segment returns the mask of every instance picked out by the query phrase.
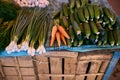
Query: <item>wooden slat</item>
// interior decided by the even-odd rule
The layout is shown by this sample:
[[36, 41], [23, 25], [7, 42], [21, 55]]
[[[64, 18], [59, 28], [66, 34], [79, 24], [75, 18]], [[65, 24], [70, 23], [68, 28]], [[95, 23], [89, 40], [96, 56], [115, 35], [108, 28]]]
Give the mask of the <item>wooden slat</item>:
[[29, 56], [21, 56], [23, 57], [18, 57], [19, 66], [22, 67], [33, 67], [32, 58]]
[[48, 58], [47, 57], [41, 56], [37, 55], [39, 56], [36, 56], [36, 60], [38, 61], [36, 61], [38, 72], [38, 74], [45, 74], [49, 73]]
[[17, 77], [18, 73], [16, 69], [16, 67], [3, 67], [3, 72], [4, 70], [5, 75], [10, 76], [14, 75], [15, 76], [16, 75]]
[[54, 74], [62, 74], [62, 59], [60, 58], [52, 58], [51, 56], [50, 61], [51, 73]]
[[3, 57], [5, 58], [0, 58], [1, 62], [3, 66], [16, 66], [15, 58], [13, 57]]
[[102, 80], [103, 76], [104, 75], [101, 75], [97, 76], [96, 80]]
[[22, 77], [22, 75], [20, 69], [19, 60], [18, 62], [18, 57], [15, 57], [16, 67], [18, 74], [19, 80], [23, 80]]
[[[110, 53], [107, 52], [109, 51], [90, 51], [92, 52], [87, 52], [83, 54], [84, 53], [79, 53], [78, 61], [79, 59], [79, 61], [82, 60], [97, 60], [95, 59], [100, 60], [102, 59], [103, 61], [105, 59], [110, 60], [112, 58], [112, 54]], [[97, 53], [97, 54], [96, 55], [96, 53]]]
[[84, 80], [85, 78], [85, 76], [76, 76], [76, 80]]
[[39, 75], [39, 80], [50, 80], [49, 77], [50, 76], [43, 75]]
[[36, 80], [34, 76], [23, 76], [23, 80]]
[[77, 67], [76, 74], [85, 74], [87, 69], [88, 65], [89, 62], [79, 61]]
[[65, 58], [64, 67], [64, 74], [75, 74], [76, 70], [75, 72], [76, 68], [77, 60], [77, 57], [73, 58]]
[[[62, 59], [60, 58], [52, 58], [51, 56], [50, 61], [51, 73], [54, 74], [62, 74]], [[54, 76], [56, 77], [52, 77], [52, 80], [62, 80], [62, 77], [58, 77]]]
[[[89, 73], [98, 73], [99, 69], [100, 69], [101, 61], [96, 61], [98, 62], [91, 62], [91, 64], [90, 68]], [[94, 76], [87, 76], [87, 80], [95, 80], [96, 76], [97, 75], [92, 75]]]
[[63, 74], [39, 74], [39, 76], [43, 76], [56, 77], [74, 77], [75, 75]]
[[[94, 80], [96, 79], [90, 77], [94, 76], [93, 77], [97, 75], [98, 79], [99, 80], [103, 80], [99, 78], [101, 77], [98, 76], [103, 76], [105, 74], [103, 73], [87, 73], [89, 74], [84, 74], [76, 75], [76, 80], [84, 80], [86, 75], [87, 78], [88, 76], [87, 80], [88, 80], [92, 79], [90, 80]], [[88, 79], [88, 78], [89, 78], [90, 79]]]
[[75, 80], [75, 77], [64, 77], [64, 80]]
[[108, 66], [110, 61], [103, 61], [100, 68], [99, 72], [104, 73], [106, 70]]
[[2, 67], [2, 62], [0, 60], [0, 77], [5, 77]]
[[[73, 77], [76, 75], [71, 74], [72, 75], [68, 74], [39, 74], [39, 76], [43, 76], [56, 77]], [[104, 73], [90, 73], [86, 74], [76, 74], [77, 77], [78, 76], [91, 76], [98, 75], [99, 76], [100, 75], [104, 75]]]
[[[109, 61], [103, 61], [101, 64], [101, 66], [99, 71], [100, 73], [104, 73], [106, 70], [109, 63]], [[97, 76], [96, 80], [102, 80], [103, 76], [104, 75], [101, 75]]]
[[5, 80], [19, 80], [19, 77], [17, 76], [7, 76], [6, 75]]
[[31, 75], [31, 76], [35, 75], [34, 70], [33, 68], [20, 68], [22, 77], [24, 75]]
[[62, 80], [62, 77], [52, 77], [51, 76], [52, 80]]
[[77, 57], [78, 55], [78, 53], [76, 52], [63, 51], [53, 51], [43, 54], [44, 56], [51, 57], [63, 57], [61, 58], [68, 57]]

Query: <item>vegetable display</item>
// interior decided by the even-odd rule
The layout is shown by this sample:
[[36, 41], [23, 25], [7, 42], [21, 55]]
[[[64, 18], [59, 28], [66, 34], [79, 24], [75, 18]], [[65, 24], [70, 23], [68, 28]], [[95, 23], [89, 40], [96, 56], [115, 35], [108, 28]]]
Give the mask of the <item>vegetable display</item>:
[[[11, 2], [7, 1], [9, 2], [2, 1], [0, 0], [0, 50], [6, 50], [8, 54], [10, 54], [14, 52], [26, 51], [29, 55], [34, 56], [36, 52], [37, 53], [42, 54], [40, 53], [45, 53], [46, 51], [45, 47], [49, 47], [49, 48], [65, 46], [72, 47], [79, 47], [83, 45], [95, 45], [102, 46], [106, 45], [113, 46], [119, 46], [120, 44], [120, 38], [119, 33], [120, 35], [119, 26], [119, 22], [117, 21], [115, 13], [110, 9], [104, 6], [100, 6], [96, 4], [93, 4], [89, 2], [91, 0], [69, 0], [68, 3], [63, 2], [60, 9], [56, 11], [52, 12], [52, 9], [55, 9], [50, 7], [53, 5], [49, 6], [49, 0], [15, 0]], [[15, 4], [13, 3], [12, 2], [15, 2]]]
[[[119, 34], [119, 28], [118, 24], [119, 24], [116, 19], [116, 16], [114, 12], [108, 8], [104, 6], [100, 6], [95, 4], [89, 3], [89, 0], [69, 0], [69, 2], [68, 3], [64, 3], [63, 1], [60, 11], [56, 12], [56, 15], [55, 12], [52, 18], [55, 20], [58, 20], [58, 24], [64, 27], [67, 33], [69, 34], [70, 38], [67, 43], [68, 46], [71, 47], [75, 47], [83, 45], [109, 45], [113, 46], [116, 45], [120, 45], [120, 43], [117, 41], [120, 41], [119, 37], [120, 37], [118, 34]], [[117, 39], [114, 37], [116, 34]]]

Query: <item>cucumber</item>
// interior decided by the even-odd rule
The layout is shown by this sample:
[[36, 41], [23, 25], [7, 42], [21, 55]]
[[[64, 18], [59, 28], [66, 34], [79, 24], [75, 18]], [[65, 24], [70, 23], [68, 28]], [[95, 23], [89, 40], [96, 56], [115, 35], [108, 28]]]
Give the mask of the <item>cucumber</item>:
[[94, 12], [94, 16], [97, 21], [100, 17], [100, 11], [98, 6], [96, 5], [93, 6]]
[[86, 5], [86, 0], [80, 0], [81, 6], [82, 7]]
[[104, 29], [100, 23], [96, 23], [96, 25], [98, 29], [98, 30], [100, 33], [100, 35], [104, 35], [105, 33]]
[[120, 45], [120, 41], [119, 30], [118, 29], [114, 29], [113, 32], [113, 36], [115, 40], [115, 43], [117, 46]]
[[74, 18], [73, 14], [70, 14], [70, 20], [72, 24], [74, 22]]
[[89, 13], [87, 7], [84, 7], [84, 15], [86, 20], [89, 20]]
[[64, 11], [60, 10], [60, 14], [59, 18], [62, 19], [63, 19], [63, 12]]
[[79, 20], [83, 22], [87, 22], [84, 16], [83, 10], [84, 9], [80, 7], [78, 10], [78, 14]]
[[113, 11], [109, 9], [108, 10], [112, 18], [110, 20], [112, 24], [114, 24], [116, 20], [116, 16], [115, 13], [111, 12]]
[[72, 43], [70, 39], [67, 39], [67, 46], [70, 47], [72, 46]]
[[85, 36], [88, 40], [90, 36], [91, 34], [91, 32], [90, 27], [88, 23], [83, 23], [83, 24], [85, 35]]
[[83, 40], [79, 40], [78, 43], [78, 47], [82, 45], [83, 44]]
[[77, 47], [78, 43], [77, 39], [75, 39], [73, 43], [73, 46], [76, 47]]
[[111, 20], [109, 21], [113, 21], [113, 16], [111, 14], [109, 9], [105, 7], [103, 7], [103, 11], [105, 16], [109, 19]]
[[71, 42], [74, 42], [75, 36], [72, 25], [71, 26], [70, 24], [69, 29], [68, 31], [70, 36]]
[[79, 23], [81, 21], [79, 21], [77, 9], [75, 7], [74, 17], [76, 22]]
[[68, 10], [67, 3], [63, 3], [62, 6], [62, 8], [64, 16], [68, 17], [69, 13], [68, 15]]
[[108, 41], [108, 32], [109, 31], [105, 30], [105, 34], [103, 36], [103, 45], [106, 45]]
[[98, 29], [94, 21], [90, 21], [90, 24], [91, 30], [94, 34], [99, 35], [100, 33], [98, 30]]
[[68, 21], [64, 15], [63, 18], [63, 23], [66, 29], [68, 30], [69, 26]]
[[81, 31], [81, 33], [84, 33], [83, 25], [84, 24], [80, 23], [79, 24]]
[[69, 0], [69, 4], [70, 8], [71, 9], [75, 7], [75, 0]]
[[113, 36], [113, 32], [112, 31], [108, 31], [108, 40], [110, 45], [113, 46], [115, 45], [115, 41]]
[[96, 38], [95, 34], [92, 33], [90, 36], [90, 40], [92, 44], [95, 44], [98, 40]]
[[75, 0], [76, 6], [78, 8], [81, 6], [80, 1], [81, 0]]
[[100, 17], [102, 18], [104, 15], [103, 11], [104, 10], [100, 9]]
[[73, 14], [74, 13], [74, 9], [70, 9], [70, 13]]
[[77, 22], [75, 20], [72, 25], [73, 25], [73, 29], [76, 35], [82, 34], [81, 33], [81, 31], [79, 26]]
[[94, 17], [94, 12], [93, 5], [88, 5], [87, 7], [88, 9], [91, 21], [93, 21]]

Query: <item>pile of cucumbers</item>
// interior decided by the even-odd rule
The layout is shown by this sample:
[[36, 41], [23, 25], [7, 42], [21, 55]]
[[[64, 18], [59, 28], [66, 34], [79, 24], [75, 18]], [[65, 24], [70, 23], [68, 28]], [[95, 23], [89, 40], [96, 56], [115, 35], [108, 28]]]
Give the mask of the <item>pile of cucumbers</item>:
[[52, 17], [53, 19], [58, 21], [58, 24], [63, 26], [66, 30], [68, 33], [70, 37], [71, 38], [67, 40], [67, 45], [70, 47], [75, 47], [83, 45], [109, 45], [113, 46], [116, 45], [120, 45], [119, 27], [119, 23], [117, 22], [115, 13], [110, 10], [110, 9], [106, 7], [102, 7], [96, 4], [91, 4], [89, 0], [69, 0], [69, 3], [62, 3], [62, 5], [61, 10], [55, 13]]

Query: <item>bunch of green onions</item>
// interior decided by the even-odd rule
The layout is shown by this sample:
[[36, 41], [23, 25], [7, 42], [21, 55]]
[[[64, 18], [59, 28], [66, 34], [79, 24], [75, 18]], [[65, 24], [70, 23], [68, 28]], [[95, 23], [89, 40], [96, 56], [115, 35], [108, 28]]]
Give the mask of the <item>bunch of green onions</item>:
[[32, 14], [32, 10], [31, 10], [27, 8], [22, 8], [24, 9], [20, 10], [19, 14], [13, 27], [11, 31], [11, 37], [10, 35], [11, 40], [10, 38], [11, 42], [10, 43], [6, 48], [7, 53], [18, 52], [21, 50], [19, 49], [17, 44], [19, 40], [24, 33], [24, 31], [27, 27], [30, 22], [31, 19], [30, 18]]
[[[49, 28], [49, 16], [48, 9], [46, 8], [42, 8], [36, 7], [31, 9], [27, 8], [24, 9], [24, 7], [20, 12], [16, 21], [16, 23], [12, 29], [11, 34], [11, 40], [10, 44], [6, 47], [7, 54], [8, 53], [23, 51], [27, 51], [28, 54], [32, 56], [35, 55], [35, 52], [42, 53], [46, 52], [44, 45], [45, 44], [46, 36], [47, 33]], [[35, 47], [37, 43], [37, 45], [39, 46]]]

